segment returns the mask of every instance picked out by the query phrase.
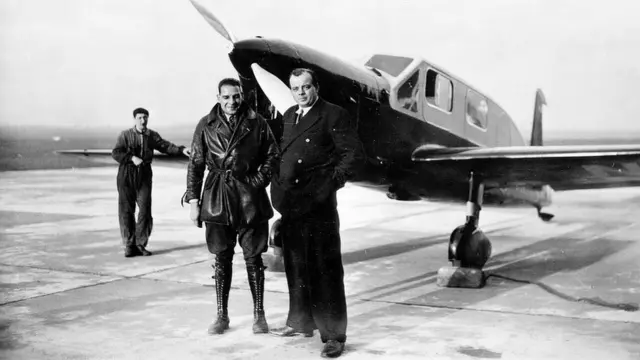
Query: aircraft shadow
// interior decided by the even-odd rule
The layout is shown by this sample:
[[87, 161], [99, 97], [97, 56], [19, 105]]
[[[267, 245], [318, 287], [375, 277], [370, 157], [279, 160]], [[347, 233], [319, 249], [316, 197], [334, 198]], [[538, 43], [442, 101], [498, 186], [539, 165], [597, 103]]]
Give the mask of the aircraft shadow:
[[[498, 266], [497, 270], [488, 271], [487, 274], [496, 274], [524, 281], [515, 282], [504, 279], [490, 278], [483, 289], [466, 289], [444, 288], [419, 296], [401, 300], [403, 304], [443, 307], [455, 309], [461, 309], [499, 296], [503, 293], [540, 280], [558, 272], [572, 272], [592, 265], [607, 257], [625, 250], [635, 242], [631, 240], [612, 240], [605, 238], [588, 241], [573, 235], [555, 237], [495, 255], [486, 266]], [[351, 295], [351, 297], [361, 297], [366, 301], [382, 300], [386, 297], [434, 283], [436, 271], [431, 271], [396, 283], [383, 286], [360, 293]], [[573, 299], [571, 295], [563, 294], [557, 290], [547, 292], [567, 300]], [[366, 293], [373, 293], [386, 288], [391, 290], [367, 298]], [[396, 286], [407, 283], [411, 284], [400, 288]], [[414, 282], [422, 276], [426, 280]], [[526, 257], [534, 254], [541, 254], [538, 256]], [[525, 259], [520, 261], [513, 262], [518, 259]]]
[[[396, 283], [378, 287], [358, 294], [348, 296], [363, 301], [374, 301], [387, 302], [391, 304], [369, 312], [362, 313], [349, 319], [350, 323], [370, 324], [395, 332], [409, 331], [420, 324], [409, 321], [405, 323], [400, 321], [389, 323], [383, 321], [397, 312], [397, 305], [417, 305], [402, 311], [415, 313], [415, 317], [421, 319], [420, 323], [434, 319], [449, 316], [454, 312], [467, 309], [476, 304], [501, 296], [505, 293], [531, 283], [535, 283], [542, 279], [559, 272], [569, 272], [579, 270], [594, 264], [609, 256], [623, 251], [633, 244], [633, 240], [615, 240], [604, 238], [586, 241], [575, 234], [570, 234], [549, 239], [515, 249], [495, 256], [489, 265], [505, 264], [504, 267], [488, 272], [524, 280], [524, 282], [514, 282], [503, 279], [489, 278], [486, 287], [478, 289], [441, 288], [435, 291], [406, 299], [398, 299], [397, 294], [407, 290], [415, 289], [435, 282], [436, 271], [430, 271], [401, 281]], [[577, 298], [559, 291], [557, 286], [547, 286], [545, 290], [550, 294], [569, 301], [576, 301]], [[626, 307], [600, 300], [593, 293], [594, 298], [602, 302], [591, 304], [631, 311], [637, 310], [637, 305]], [[513, 263], [514, 258], [521, 258], [547, 250], [544, 254]], [[386, 288], [390, 290], [367, 298], [366, 293], [370, 294]], [[366, 332], [367, 342], [375, 341], [371, 333]], [[356, 350], [360, 344], [352, 343], [352, 350]], [[443, 308], [448, 311], [433, 311], [432, 308]], [[383, 338], [386, 332], [382, 331], [379, 336]], [[396, 295], [395, 299], [386, 297]], [[398, 285], [408, 284], [399, 288]], [[432, 309], [427, 310], [422, 305]], [[415, 282], [421, 278], [425, 280]]]
[[[434, 246], [441, 244], [449, 243], [449, 235], [438, 234], [427, 237], [419, 237], [399, 242], [393, 242], [385, 244], [347, 252], [343, 252], [342, 257], [344, 265], [348, 265], [371, 260], [398, 255], [409, 252]], [[503, 227], [484, 232], [488, 235], [515, 227], [518, 225], [512, 224]], [[348, 231], [364, 228], [349, 229]], [[375, 231], [375, 229], [369, 229], [369, 231]], [[344, 239], [344, 231], [342, 236]]]
[[176, 247], [163, 249], [153, 250], [153, 254], [156, 255], [161, 255], [179, 251], [194, 249], [199, 248], [206, 248], [206, 244], [202, 243], [203, 244], [197, 244], [180, 246]]
[[436, 245], [447, 243], [449, 239], [443, 239], [441, 235], [424, 238], [416, 238], [401, 242], [382, 245], [367, 248], [343, 253], [342, 257], [344, 265], [347, 265], [397, 255], [408, 252], [426, 248]]

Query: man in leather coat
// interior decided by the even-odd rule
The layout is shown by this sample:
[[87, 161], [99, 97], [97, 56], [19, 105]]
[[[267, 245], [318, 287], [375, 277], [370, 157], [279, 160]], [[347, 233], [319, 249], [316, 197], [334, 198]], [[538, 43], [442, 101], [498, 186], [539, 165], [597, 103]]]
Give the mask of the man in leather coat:
[[[112, 152], [112, 156], [119, 164], [117, 179], [117, 185], [119, 197], [118, 207], [120, 231], [124, 247], [125, 257], [141, 256], [148, 256], [152, 254], [146, 248], [153, 226], [153, 219], [151, 211], [152, 173], [151, 165], [155, 150], [172, 155], [184, 154], [189, 157], [189, 151], [183, 146], [178, 146], [164, 139], [156, 132], [147, 128], [149, 113], [145, 108], [138, 108], [133, 111], [135, 127], [122, 131]], [[134, 217], [136, 204], [138, 204], [138, 217], [137, 224]]]
[[314, 72], [308, 69], [294, 69], [289, 79], [292, 94], [298, 105], [290, 108], [283, 115], [281, 127], [274, 125], [274, 129], [282, 129], [282, 138], [280, 142], [281, 160], [279, 171], [274, 174], [271, 186], [273, 206], [282, 214], [280, 232], [290, 303], [286, 326], [270, 331], [278, 336], [313, 335], [313, 329], [318, 329], [324, 346], [321, 356], [336, 357], [342, 354], [346, 340], [347, 312], [344, 286], [336, 192], [344, 186], [346, 180], [352, 179], [364, 164], [364, 151], [346, 110], [319, 97], [319, 86]]
[[[221, 334], [230, 327], [227, 309], [232, 273], [232, 261], [237, 240], [242, 248], [250, 287], [254, 303], [253, 333], [268, 333], [268, 327], [263, 309], [264, 286], [264, 267], [261, 256], [268, 248], [268, 220], [274, 215], [266, 190], [271, 178], [272, 170], [278, 159], [277, 145], [267, 122], [244, 102], [239, 80], [226, 78], [219, 83], [218, 101], [209, 114], [200, 119], [193, 136], [191, 156], [188, 166], [186, 199], [191, 205], [191, 218], [197, 226], [201, 222], [205, 222], [207, 247], [217, 257], [214, 268], [217, 300], [217, 318], [209, 327], [209, 334]], [[203, 186], [205, 167], [209, 172]]]

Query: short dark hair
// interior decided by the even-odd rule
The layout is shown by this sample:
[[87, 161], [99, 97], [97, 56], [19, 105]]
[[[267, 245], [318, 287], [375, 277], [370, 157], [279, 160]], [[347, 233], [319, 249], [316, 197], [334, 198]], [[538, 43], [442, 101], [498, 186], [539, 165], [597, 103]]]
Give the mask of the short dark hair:
[[311, 76], [312, 84], [314, 87], [318, 88], [319, 86], [317, 78], [315, 73], [313, 70], [306, 68], [297, 68], [293, 70], [292, 70], [290, 74], [289, 79], [293, 76], [297, 76], [296, 77], [300, 76], [305, 73], [309, 74]]
[[221, 88], [226, 85], [229, 86], [236, 86], [240, 88], [242, 91], [242, 87], [240, 81], [234, 78], [225, 78], [221, 80], [218, 85], [218, 90], [219, 94], [221, 92]]
[[143, 108], [140, 107], [133, 110], [133, 115], [134, 119], [139, 113], [146, 114], [144, 115], [149, 116], [149, 111], [144, 108]]

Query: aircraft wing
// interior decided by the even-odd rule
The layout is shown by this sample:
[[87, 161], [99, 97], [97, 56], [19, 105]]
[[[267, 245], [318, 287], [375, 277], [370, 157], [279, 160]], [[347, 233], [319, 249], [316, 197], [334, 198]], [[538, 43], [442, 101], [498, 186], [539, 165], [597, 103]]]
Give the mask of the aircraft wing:
[[427, 145], [417, 148], [412, 155], [412, 161], [448, 169], [454, 168], [458, 171], [468, 173], [472, 171], [483, 178], [487, 186], [536, 186], [549, 185], [556, 190], [640, 186], [640, 145], [567, 146], [535, 146], [480, 148], [476, 147], [462, 148], [436, 148]]
[[[57, 151], [57, 153], [65, 155], [89, 157], [91, 161], [105, 163], [110, 163], [117, 164], [111, 155], [113, 150], [107, 149], [84, 149], [82, 150], [71, 150]], [[184, 167], [188, 161], [188, 157], [182, 154], [178, 155], [168, 155], [154, 150], [154, 156], [153, 163], [160, 165], [174, 167]]]

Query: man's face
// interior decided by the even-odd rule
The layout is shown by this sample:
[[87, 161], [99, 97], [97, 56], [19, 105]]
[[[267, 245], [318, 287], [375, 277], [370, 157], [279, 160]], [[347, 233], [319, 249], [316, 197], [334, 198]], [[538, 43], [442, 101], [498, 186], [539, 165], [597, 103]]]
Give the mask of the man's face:
[[220, 93], [217, 98], [219, 103], [221, 106], [224, 113], [230, 116], [236, 114], [243, 100], [243, 96], [240, 87], [236, 86], [228, 85], [223, 85], [220, 90]]
[[312, 80], [311, 75], [307, 73], [304, 73], [299, 76], [291, 76], [289, 81], [292, 95], [300, 107], [308, 107], [314, 104], [314, 103], [318, 97], [318, 89], [312, 84]]
[[148, 115], [141, 113], [137, 113], [134, 118], [134, 124], [138, 131], [145, 131], [147, 128], [148, 119]]

